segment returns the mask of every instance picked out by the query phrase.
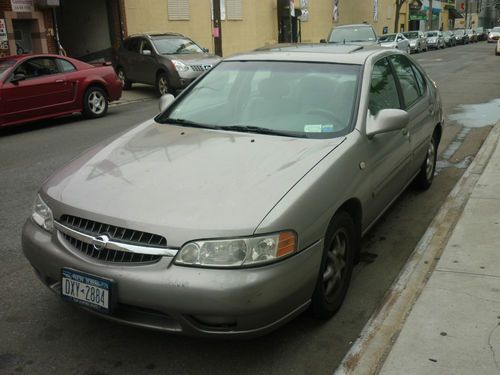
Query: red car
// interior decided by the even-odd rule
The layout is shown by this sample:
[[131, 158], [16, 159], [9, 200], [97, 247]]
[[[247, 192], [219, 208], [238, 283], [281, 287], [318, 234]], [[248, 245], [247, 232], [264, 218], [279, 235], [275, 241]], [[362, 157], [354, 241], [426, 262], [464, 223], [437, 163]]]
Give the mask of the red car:
[[42, 55], [23, 55], [0, 58], [0, 126], [12, 125], [24, 122], [61, 116], [79, 112], [90, 118], [102, 117], [107, 111], [109, 102], [119, 99], [122, 91], [122, 85], [112, 67], [106, 65], [96, 66], [70, 58], [57, 55], [44, 54]]

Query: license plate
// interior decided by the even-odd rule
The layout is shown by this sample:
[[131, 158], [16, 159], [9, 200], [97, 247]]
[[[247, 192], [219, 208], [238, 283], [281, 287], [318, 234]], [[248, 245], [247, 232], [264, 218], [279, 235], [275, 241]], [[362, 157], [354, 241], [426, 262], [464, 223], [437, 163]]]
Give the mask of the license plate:
[[63, 300], [71, 302], [105, 313], [110, 313], [112, 309], [112, 282], [111, 280], [84, 273], [70, 269], [66, 268], [62, 269], [61, 286], [61, 295]]

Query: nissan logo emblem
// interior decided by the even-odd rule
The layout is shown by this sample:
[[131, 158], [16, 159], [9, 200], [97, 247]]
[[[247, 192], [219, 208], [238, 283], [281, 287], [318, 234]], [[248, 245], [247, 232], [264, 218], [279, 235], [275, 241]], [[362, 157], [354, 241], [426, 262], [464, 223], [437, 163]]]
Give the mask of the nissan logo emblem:
[[100, 251], [104, 249], [109, 241], [110, 240], [108, 236], [106, 235], [101, 235], [97, 237], [96, 236], [93, 240], [92, 238], [92, 244], [95, 250]]

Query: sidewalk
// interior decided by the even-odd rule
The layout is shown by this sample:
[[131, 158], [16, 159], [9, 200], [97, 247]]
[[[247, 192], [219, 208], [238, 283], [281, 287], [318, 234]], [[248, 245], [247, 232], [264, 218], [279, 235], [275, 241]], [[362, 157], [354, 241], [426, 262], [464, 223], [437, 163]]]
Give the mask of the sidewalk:
[[500, 144], [500, 121], [492, 130], [475, 159], [453, 190], [424, 236], [408, 263], [387, 295], [385, 303], [365, 327], [360, 337], [344, 359], [336, 374], [380, 374], [385, 375], [416, 374], [435, 375], [458, 374], [500, 374]]
[[122, 97], [117, 101], [110, 103], [110, 106], [117, 106], [131, 103], [140, 102], [151, 100], [159, 100], [159, 97], [154, 86], [139, 84], [135, 83], [130, 90], [122, 90]]

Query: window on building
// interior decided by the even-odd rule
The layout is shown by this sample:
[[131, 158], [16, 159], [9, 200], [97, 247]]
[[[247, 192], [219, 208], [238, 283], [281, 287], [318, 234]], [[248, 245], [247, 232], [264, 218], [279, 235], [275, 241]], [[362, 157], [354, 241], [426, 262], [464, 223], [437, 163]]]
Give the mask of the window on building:
[[243, 9], [242, 0], [225, 0], [226, 12], [226, 16], [227, 20], [242, 20], [243, 18]]
[[189, 0], [168, 0], [167, 8], [168, 15], [168, 19], [173, 21], [180, 20], [190, 20], [189, 7]]
[[397, 109], [401, 108], [400, 106], [399, 97], [395, 80], [391, 67], [386, 59], [382, 59], [374, 65], [372, 74], [369, 101], [369, 110], [372, 115], [376, 115], [380, 110], [393, 108]]

